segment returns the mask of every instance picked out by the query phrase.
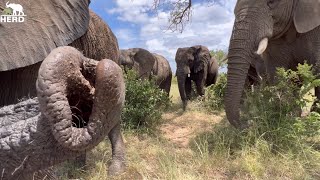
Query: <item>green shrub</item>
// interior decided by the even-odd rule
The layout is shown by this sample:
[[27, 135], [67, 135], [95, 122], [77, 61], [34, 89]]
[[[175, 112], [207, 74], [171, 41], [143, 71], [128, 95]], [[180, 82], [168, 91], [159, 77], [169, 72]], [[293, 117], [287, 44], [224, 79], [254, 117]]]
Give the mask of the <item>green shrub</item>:
[[171, 103], [167, 93], [161, 90], [155, 85], [154, 80], [143, 80], [139, 79], [136, 72], [130, 69], [125, 75], [126, 89], [126, 97], [125, 104], [124, 108], [122, 112], [122, 116], [123, 126], [128, 129], [136, 129], [144, 131], [148, 131], [153, 129], [157, 125], [161, 122], [161, 116], [163, 112]]
[[224, 95], [226, 87], [227, 79], [226, 74], [224, 73], [220, 74], [216, 84], [214, 84], [206, 88], [205, 99], [205, 103], [206, 107], [210, 110], [222, 110], [224, 107]]
[[[216, 155], [218, 154], [228, 158], [235, 159], [241, 158], [249, 154], [254, 154], [258, 153], [262, 157], [272, 156], [287, 159], [302, 165], [305, 171], [312, 175], [320, 172], [320, 114], [316, 112], [309, 113], [307, 116], [301, 117], [301, 109], [306, 107], [310, 103], [310, 99], [305, 97], [310, 97], [310, 90], [320, 85], [320, 79], [316, 79], [312, 72], [312, 67], [308, 65], [298, 65], [298, 71], [285, 70], [281, 68], [277, 70], [276, 81], [275, 85], [267, 85], [263, 83], [253, 92], [246, 92], [241, 112], [241, 120], [248, 121], [250, 126], [249, 128], [242, 131], [234, 128], [228, 123], [224, 121], [214, 127], [213, 132], [200, 135], [196, 137], [194, 148], [196, 152], [207, 152], [202, 148], [207, 148], [207, 151]], [[211, 91], [212, 95], [216, 92], [214, 86]], [[262, 142], [263, 148], [260, 147]]]
[[254, 130], [252, 134], [254, 139], [257, 137], [262, 138], [270, 142], [275, 148], [284, 150], [300, 148], [301, 144], [297, 143], [308, 137], [320, 135], [320, 121], [318, 113], [312, 113], [305, 117], [300, 117], [303, 108], [311, 101], [305, 97], [310, 94], [310, 90], [320, 85], [320, 79], [316, 79], [312, 72], [312, 66], [306, 65], [298, 65], [298, 71], [287, 70], [286, 72], [282, 67], [277, 70], [276, 81], [275, 85], [267, 85], [263, 84], [253, 92], [247, 92], [242, 116], [244, 120], [249, 121]]

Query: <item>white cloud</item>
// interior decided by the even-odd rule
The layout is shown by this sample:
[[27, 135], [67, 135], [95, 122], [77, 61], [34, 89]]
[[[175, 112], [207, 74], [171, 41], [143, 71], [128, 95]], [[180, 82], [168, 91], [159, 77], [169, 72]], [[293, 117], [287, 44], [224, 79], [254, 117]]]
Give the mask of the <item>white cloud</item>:
[[156, 14], [149, 10], [154, 0], [136, 0], [132, 1], [124, 0], [116, 0], [117, 7], [110, 10], [107, 12], [110, 14], [116, 15], [118, 20], [124, 21], [138, 26], [139, 33], [135, 34], [135, 38], [131, 38], [130, 30], [123, 29], [116, 32], [117, 38], [129, 43], [124, 43], [126, 47], [119, 47], [122, 48], [128, 48], [128, 46], [144, 48], [162, 55], [168, 59], [174, 70], [175, 68], [175, 63], [174, 61], [176, 49], [180, 47], [184, 47], [196, 45], [204, 45], [211, 49], [222, 49], [227, 50], [234, 20], [233, 10], [236, 0], [220, 0], [219, 3], [213, 3], [208, 5], [207, 3], [194, 3], [192, 11], [192, 21], [187, 25], [182, 33], [167, 30], [169, 24], [168, 21], [170, 11], [159, 10], [157, 14]]

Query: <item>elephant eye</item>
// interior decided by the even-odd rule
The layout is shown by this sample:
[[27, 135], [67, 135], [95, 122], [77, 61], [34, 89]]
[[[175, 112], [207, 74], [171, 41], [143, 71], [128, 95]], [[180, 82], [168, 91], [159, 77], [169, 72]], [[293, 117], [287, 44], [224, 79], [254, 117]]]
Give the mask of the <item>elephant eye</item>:
[[267, 0], [267, 3], [268, 7], [272, 9], [276, 7], [280, 0]]

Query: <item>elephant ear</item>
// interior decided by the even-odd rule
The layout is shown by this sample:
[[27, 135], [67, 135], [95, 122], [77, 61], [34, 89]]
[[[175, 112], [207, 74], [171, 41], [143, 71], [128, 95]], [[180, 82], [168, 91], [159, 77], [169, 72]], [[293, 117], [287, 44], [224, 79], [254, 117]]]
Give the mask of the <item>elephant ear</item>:
[[136, 52], [133, 58], [134, 58], [135, 63], [138, 63], [139, 71], [139, 76], [144, 78], [149, 76], [152, 70], [156, 60], [155, 59], [155, 58], [150, 52], [146, 50], [141, 48], [139, 48], [135, 49]]
[[297, 3], [297, 5], [294, 14], [294, 23], [298, 33], [305, 33], [312, 30], [318, 26], [320, 25], [320, 1], [318, 0], [299, 0]]
[[211, 57], [210, 58], [209, 50], [206, 48], [202, 46], [195, 46], [197, 47], [192, 47], [195, 49], [194, 54], [194, 72], [196, 73], [200, 71], [205, 69], [206, 65], [207, 66], [209, 61]]
[[[89, 22], [89, 0], [34, 0], [30, 1], [22, 0], [15, 0], [14, 3], [19, 4], [23, 7], [24, 17], [24, 22], [2, 22], [0, 25], [0, 71], [6, 71], [31, 65], [44, 60], [47, 55], [56, 47], [67, 45], [83, 35], [87, 30]], [[8, 1], [0, 0], [0, 7], [6, 7], [6, 2]]]

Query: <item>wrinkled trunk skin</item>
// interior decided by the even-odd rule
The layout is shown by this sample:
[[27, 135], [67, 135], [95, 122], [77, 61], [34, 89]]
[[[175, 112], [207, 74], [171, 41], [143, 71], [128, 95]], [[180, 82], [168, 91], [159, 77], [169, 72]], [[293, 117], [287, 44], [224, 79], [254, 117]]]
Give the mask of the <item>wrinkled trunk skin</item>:
[[106, 135], [112, 136], [111, 140], [113, 151], [113, 157], [110, 168], [114, 171], [109, 174], [122, 171], [124, 167], [124, 147], [119, 128], [120, 122], [121, 109], [124, 101], [124, 83], [121, 68], [113, 62], [109, 60], [103, 60], [99, 62], [85, 58], [82, 54], [72, 47], [59, 47], [52, 51], [49, 55], [43, 62], [40, 68], [37, 83], [38, 98], [29, 99], [21, 102], [15, 105], [11, 105], [0, 108], [0, 165], [1, 179], [32, 179], [36, 171], [42, 170], [66, 160], [74, 158], [86, 151], [91, 149], [104, 139]]
[[259, 42], [264, 38], [271, 38], [273, 31], [273, 20], [269, 9], [264, 1], [258, 1], [254, 4], [255, 3], [248, 4], [244, 4], [252, 1], [244, 1], [243, 8], [238, 8], [238, 10], [236, 6], [235, 13], [236, 17], [230, 41], [228, 57], [227, 87], [225, 97], [225, 107], [227, 118], [231, 124], [237, 128], [242, 129], [247, 127], [247, 123], [240, 123], [240, 102], [242, 94], [244, 89], [245, 81], [248, 75], [248, 70], [251, 64], [255, 64], [256, 51], [258, 50]]
[[180, 95], [183, 105], [183, 110], [185, 110], [187, 105], [187, 99], [185, 85], [187, 76], [188, 75], [183, 72], [177, 72], [177, 74], [178, 86]]
[[[231, 61], [234, 62], [238, 61], [238, 63], [232, 63], [228, 62], [227, 83], [227, 85], [225, 97], [225, 109], [227, 117], [228, 121], [229, 119], [230, 124], [237, 128], [242, 129], [246, 127], [248, 125], [240, 123], [240, 102], [245, 82], [247, 75], [249, 64], [245, 64], [243, 59], [239, 58], [238, 59]], [[228, 59], [232, 59], [233, 56], [234, 55], [230, 54]], [[239, 66], [240, 62], [242, 62], [241, 66]]]
[[253, 43], [248, 40], [246, 41], [242, 39], [249, 39], [248, 34], [248, 29], [244, 29], [245, 25], [235, 23], [235, 27], [240, 27], [241, 29], [239, 33], [236, 28], [234, 28], [231, 38], [230, 42], [228, 60], [227, 82], [227, 86], [225, 96], [225, 109], [227, 118], [231, 125], [237, 128], [242, 129], [248, 125], [240, 122], [240, 102], [248, 72], [252, 59], [250, 58], [250, 54], [252, 54], [254, 48], [252, 46]]
[[[105, 59], [110, 59], [120, 65], [120, 52], [117, 39], [107, 24], [96, 14], [90, 10], [90, 21], [88, 29], [86, 33], [82, 36], [71, 43], [70, 45], [78, 49], [83, 52], [85, 57], [98, 60]], [[0, 72], [0, 107], [7, 105], [13, 104], [22, 100], [20, 99], [32, 98], [37, 96], [36, 89], [35, 85], [38, 73], [39, 68], [42, 62], [38, 62], [38, 63], [25, 67], [8, 71]]]

